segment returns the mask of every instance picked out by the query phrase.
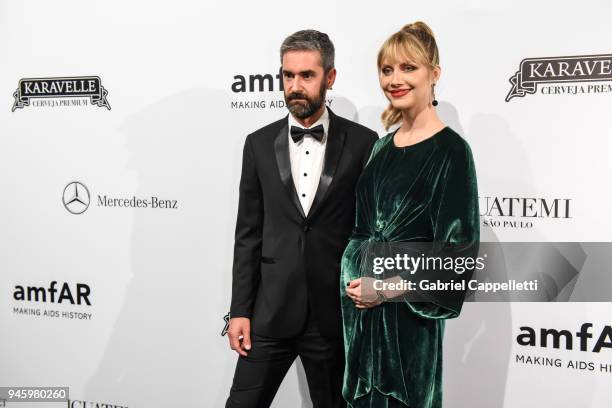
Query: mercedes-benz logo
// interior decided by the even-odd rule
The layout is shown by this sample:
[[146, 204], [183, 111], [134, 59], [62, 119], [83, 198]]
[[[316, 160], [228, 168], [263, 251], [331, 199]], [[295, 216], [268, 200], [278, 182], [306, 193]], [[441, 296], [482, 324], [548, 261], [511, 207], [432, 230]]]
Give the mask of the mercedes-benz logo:
[[80, 214], [86, 211], [90, 203], [90, 193], [85, 185], [77, 181], [70, 182], [64, 189], [62, 200], [65, 208], [72, 214]]

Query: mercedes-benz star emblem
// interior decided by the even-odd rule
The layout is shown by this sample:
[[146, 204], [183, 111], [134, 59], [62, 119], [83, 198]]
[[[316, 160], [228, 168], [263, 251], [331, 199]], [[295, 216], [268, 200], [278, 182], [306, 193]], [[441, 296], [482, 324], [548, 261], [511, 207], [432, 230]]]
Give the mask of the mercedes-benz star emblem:
[[71, 214], [80, 214], [86, 211], [90, 203], [90, 193], [85, 185], [77, 181], [72, 181], [64, 189], [62, 198], [64, 206]]

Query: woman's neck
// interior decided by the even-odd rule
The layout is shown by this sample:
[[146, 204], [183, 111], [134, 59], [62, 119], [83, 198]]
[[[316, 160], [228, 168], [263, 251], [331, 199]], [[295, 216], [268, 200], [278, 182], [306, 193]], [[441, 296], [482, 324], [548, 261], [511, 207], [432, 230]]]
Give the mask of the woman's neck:
[[432, 106], [419, 109], [407, 109], [402, 111], [402, 120], [401, 125], [395, 136], [396, 144], [404, 146], [414, 144], [426, 139], [443, 128], [445, 127], [444, 123], [440, 120], [435, 109]]

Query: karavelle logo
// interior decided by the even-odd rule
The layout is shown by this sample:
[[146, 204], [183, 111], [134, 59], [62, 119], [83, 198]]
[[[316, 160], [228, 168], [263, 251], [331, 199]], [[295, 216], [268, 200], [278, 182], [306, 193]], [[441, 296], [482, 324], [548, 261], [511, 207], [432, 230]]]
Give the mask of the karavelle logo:
[[[612, 92], [612, 84], [608, 83], [597, 84], [593, 82], [612, 82], [612, 54], [603, 54], [601, 55], [592, 55], [557, 57], [533, 58], [527, 58], [521, 61], [519, 69], [509, 80], [512, 86], [505, 99], [508, 103], [513, 97], [523, 97], [529, 94], [535, 94], [541, 84], [541, 93], [546, 95], [606, 93]], [[586, 86], [581, 83], [591, 83]], [[560, 85], [546, 85], [555, 83]]]
[[18, 87], [13, 96], [15, 99], [11, 112], [27, 106], [33, 106], [42, 108], [51, 107], [69, 107], [94, 105], [100, 107], [106, 107], [109, 111], [111, 108], [107, 99], [108, 92], [102, 85], [100, 77], [96, 76], [78, 76], [72, 77], [30, 78], [24, 78], [19, 80]]
[[67, 211], [76, 215], [81, 214], [86, 211], [90, 203], [90, 195], [89, 191], [85, 185], [77, 181], [69, 182], [64, 189], [62, 199], [63, 204]]

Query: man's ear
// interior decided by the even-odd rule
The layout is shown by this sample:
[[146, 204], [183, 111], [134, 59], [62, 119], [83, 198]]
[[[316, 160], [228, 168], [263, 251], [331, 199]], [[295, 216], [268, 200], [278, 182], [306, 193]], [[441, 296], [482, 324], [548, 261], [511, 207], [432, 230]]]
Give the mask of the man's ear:
[[326, 77], [327, 89], [330, 89], [333, 85], [335, 83], [336, 75], [336, 70], [337, 69], [333, 68], [326, 74]]

